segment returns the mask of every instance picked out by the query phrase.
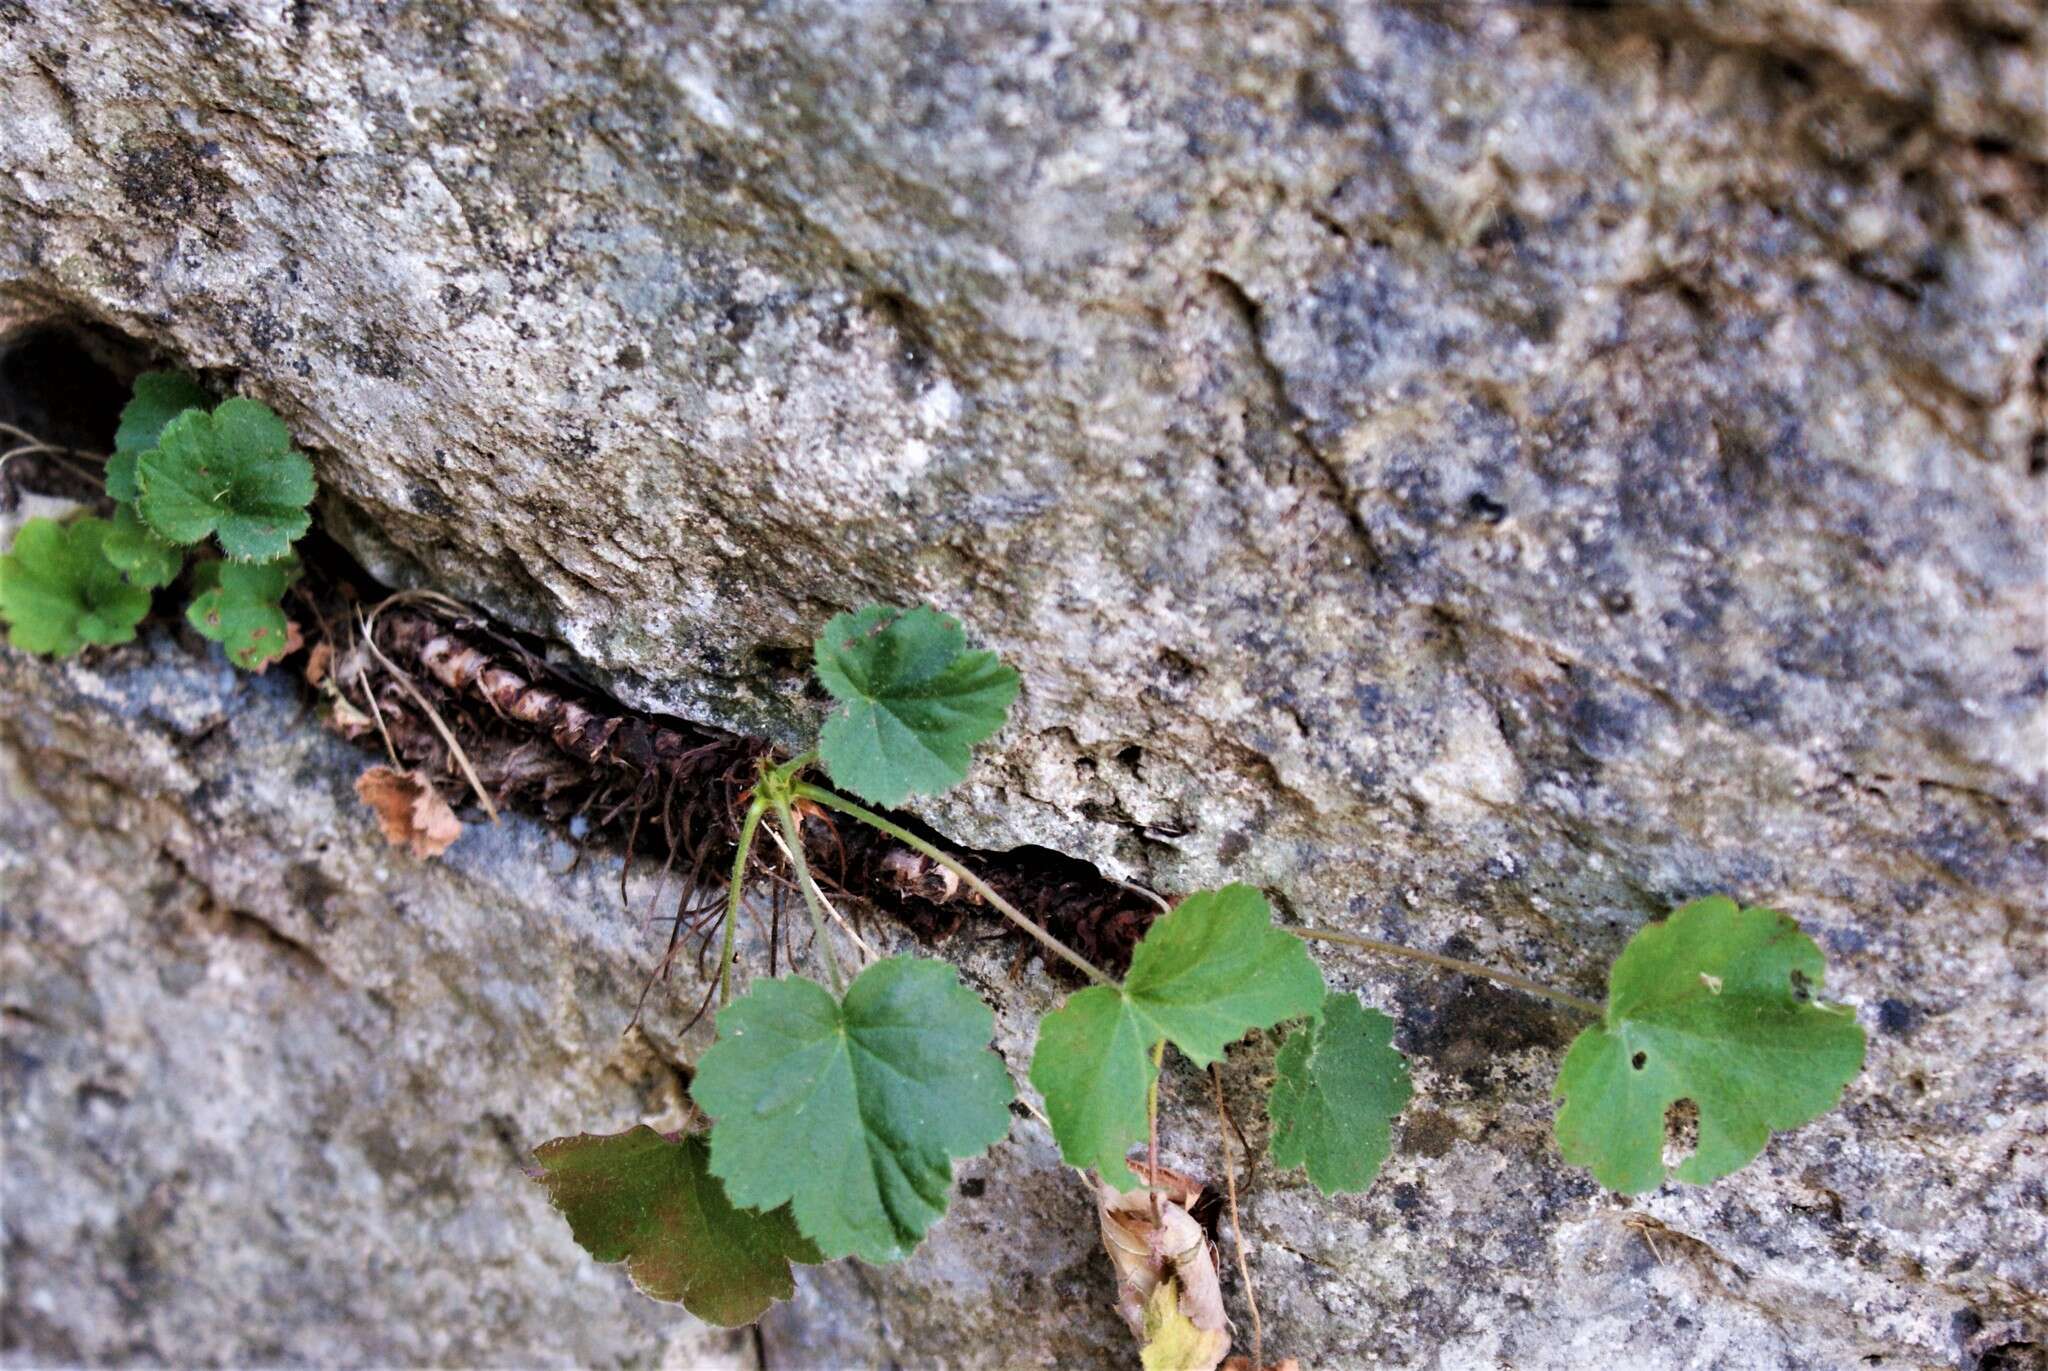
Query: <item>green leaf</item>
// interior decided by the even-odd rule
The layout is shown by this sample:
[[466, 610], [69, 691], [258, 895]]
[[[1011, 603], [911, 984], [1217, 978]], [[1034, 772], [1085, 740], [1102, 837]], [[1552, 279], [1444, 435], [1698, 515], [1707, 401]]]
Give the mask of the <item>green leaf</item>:
[[120, 502], [134, 502], [139, 493], [136, 476], [139, 455], [156, 447], [162, 428], [187, 409], [205, 409], [209, 399], [193, 378], [177, 372], [147, 372], [136, 377], [131, 399], [122, 411], [115, 439], [115, 451], [104, 470], [108, 495]]
[[1823, 954], [1793, 919], [1767, 908], [1742, 909], [1719, 895], [1692, 903], [1638, 932], [1611, 969], [1606, 1017], [1577, 1036], [1565, 1060], [1554, 1093], [1564, 1101], [1554, 1126], [1565, 1159], [1589, 1167], [1602, 1186], [1630, 1195], [1656, 1188], [1665, 1178], [1666, 1112], [1681, 1099], [1693, 1102], [1698, 1116], [1697, 1150], [1673, 1171], [1678, 1180], [1704, 1184], [1740, 1168], [1761, 1153], [1772, 1131], [1798, 1127], [1832, 1108], [1863, 1063], [1865, 1035], [1847, 1007], [1812, 1002], [1825, 974]]
[[112, 526], [98, 518], [81, 518], [64, 525], [45, 517], [26, 521], [17, 532], [11, 553], [0, 557], [0, 615], [10, 623], [9, 643], [23, 650], [62, 657], [72, 655], [88, 644], [108, 645], [132, 641], [152, 599], [147, 589], [129, 584], [104, 554], [103, 544]]
[[852, 1254], [874, 1263], [904, 1258], [948, 1207], [953, 1159], [977, 1155], [1008, 1132], [1013, 1090], [1001, 1059], [989, 1048], [994, 1017], [980, 999], [961, 985], [953, 968], [931, 958], [892, 957], [870, 966], [848, 987], [842, 1003], [813, 981], [798, 976], [760, 982], [718, 1015], [719, 1040], [701, 1057], [691, 1096], [712, 1118], [711, 1167], [736, 1203], [760, 1209], [790, 1203], [799, 1227], [829, 1259]]
[[906, 611], [875, 605], [830, 619], [814, 645], [815, 674], [841, 706], [826, 721], [819, 739], [820, 754], [833, 780], [875, 805], [898, 806], [912, 793], [939, 793], [962, 781], [968, 772], [972, 746], [1000, 730], [1019, 688], [1019, 676], [989, 651], [966, 649], [964, 633], [955, 619], [924, 606]]
[[311, 462], [291, 447], [288, 430], [273, 412], [259, 402], [235, 397], [209, 414], [187, 410], [163, 428], [156, 448], [139, 457], [139, 511], [153, 530], [172, 543], [190, 545], [214, 533], [230, 558], [262, 562], [283, 556], [311, 524], [306, 508], [316, 491]]
[[1164, 1037], [1201, 1067], [1221, 1059], [1227, 1045], [1252, 1030], [1318, 1012], [1325, 991], [1320, 973], [1299, 939], [1273, 926], [1270, 907], [1260, 891], [1235, 884], [1220, 891], [1194, 893], [1152, 926], [1134, 951], [1130, 971], [1121, 988], [1095, 986], [1078, 992], [1042, 1022], [1030, 1072], [1031, 1083], [1041, 1092], [1065, 1161], [1079, 1168], [1093, 1167], [1108, 1184], [1127, 1190], [1136, 1183], [1124, 1160], [1146, 1128], [1145, 1100], [1155, 1077], [1150, 1051]]
[[187, 611], [188, 622], [204, 637], [223, 644], [232, 662], [246, 670], [259, 670], [283, 656], [288, 642], [289, 622], [281, 607], [282, 595], [300, 571], [297, 557], [289, 555], [271, 562], [245, 563], [210, 561], [202, 564], [194, 579], [195, 595]]
[[1401, 1112], [1413, 1093], [1406, 1059], [1392, 1045], [1393, 1021], [1349, 994], [1331, 992], [1325, 997], [1319, 1019], [1289, 1035], [1276, 1056], [1276, 1076], [1269, 1095], [1270, 1153], [1276, 1167], [1306, 1166], [1310, 1180], [1326, 1195], [1367, 1190], [1391, 1151], [1391, 1120]]
[[1094, 1168], [1105, 1181], [1125, 1191], [1137, 1184], [1126, 1164], [1128, 1152], [1147, 1131], [1147, 1096], [1156, 1074], [1149, 1054], [1164, 1033], [1146, 1019], [1121, 988], [1094, 986], [1072, 994], [1062, 1007], [1042, 1019], [1028, 1078], [1045, 1099], [1047, 1114], [1065, 1161], [1076, 1168]]
[[102, 543], [103, 553], [112, 564], [123, 572], [131, 585], [151, 589], [167, 585], [176, 578], [185, 563], [183, 550], [163, 540], [143, 523], [132, 505], [124, 503], [116, 507], [111, 526]]
[[776, 1300], [789, 1298], [795, 1290], [789, 1263], [815, 1264], [823, 1260], [815, 1246], [801, 1236], [786, 1208], [760, 1213], [735, 1207], [708, 1168], [709, 1145], [701, 1134], [671, 1141], [643, 1124], [620, 1134], [553, 1139], [535, 1150], [541, 1182], [570, 1225], [575, 1241], [600, 1263], [624, 1261], [636, 1287], [654, 1299], [680, 1303], [698, 1318], [729, 1328], [753, 1322]]

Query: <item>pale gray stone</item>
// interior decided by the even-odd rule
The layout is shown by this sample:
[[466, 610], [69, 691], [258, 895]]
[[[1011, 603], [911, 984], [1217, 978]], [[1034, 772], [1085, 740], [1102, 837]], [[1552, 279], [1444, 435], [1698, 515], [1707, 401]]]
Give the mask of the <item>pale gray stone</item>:
[[[1718, 889], [1792, 912], [1820, 937], [1873, 1045], [1845, 1104], [1721, 1186], [1618, 1202], [1560, 1163], [1547, 1137], [1548, 1088], [1574, 1020], [1518, 998], [1332, 954], [1330, 976], [1398, 1015], [1419, 1084], [1395, 1160], [1370, 1194], [1333, 1203], [1262, 1171], [1246, 1215], [1272, 1348], [1320, 1366], [2027, 1365], [2043, 1330], [2048, 634], [2048, 20], [2024, 2], [1872, 6], [1793, 0], [1556, 10], [1474, 6], [825, 5], [0, 3], [0, 328], [90, 327], [116, 362], [152, 353], [273, 403], [316, 457], [326, 526], [388, 578], [456, 592], [544, 635], [631, 703], [793, 740], [810, 724], [804, 645], [829, 613], [872, 598], [937, 602], [1023, 670], [1025, 697], [969, 786], [920, 812], [963, 842], [1048, 845], [1173, 892], [1236, 877], [1268, 887], [1289, 914], [1482, 957], [1591, 993], [1630, 928], [1681, 899]], [[691, 1357], [698, 1332], [583, 1264], [512, 1165], [548, 1132], [619, 1126], [658, 1103], [608, 1062], [654, 948], [588, 873], [549, 879], [550, 839], [522, 823], [466, 837], [442, 868], [385, 857], [347, 791], [355, 755], [314, 737], [282, 692], [153, 648], [59, 669], [8, 658], [10, 1033], [37, 1068], [12, 1078], [8, 1265], [12, 1359], [564, 1363]], [[900, 1270], [821, 1272], [763, 1338], [772, 1363], [1081, 1364], [1124, 1358], [1082, 1196], [1024, 1123], [928, 1250]], [[1053, 990], [985, 969], [1014, 1065]], [[1199, 1077], [1180, 1075], [1169, 1149], [1214, 1174]]]

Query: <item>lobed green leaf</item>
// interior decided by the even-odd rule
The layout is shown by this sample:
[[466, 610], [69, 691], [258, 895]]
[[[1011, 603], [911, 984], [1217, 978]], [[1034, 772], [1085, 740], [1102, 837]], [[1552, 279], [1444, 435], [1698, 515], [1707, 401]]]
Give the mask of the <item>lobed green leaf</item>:
[[1691, 903], [1637, 933], [1611, 969], [1605, 1018], [1574, 1039], [1554, 1091], [1563, 1102], [1554, 1125], [1565, 1159], [1589, 1167], [1600, 1184], [1625, 1194], [1652, 1190], [1665, 1180], [1666, 1115], [1671, 1106], [1689, 1099], [1697, 1109], [1697, 1148], [1670, 1173], [1683, 1182], [1706, 1183], [1737, 1170], [1761, 1153], [1773, 1131], [1798, 1127], [1832, 1108], [1863, 1063], [1866, 1036], [1847, 1007], [1814, 1003], [1825, 969], [1823, 954], [1792, 918], [1767, 908], [1743, 909], [1720, 895]]
[[264, 562], [283, 556], [311, 524], [306, 508], [316, 492], [311, 462], [291, 447], [286, 425], [267, 407], [254, 400], [234, 397], [209, 413], [189, 409], [172, 420], [160, 432], [157, 447], [139, 456], [139, 513], [154, 531], [171, 543], [189, 545], [214, 534], [229, 558]]
[[712, 1118], [711, 1167], [736, 1203], [760, 1209], [789, 1204], [799, 1227], [829, 1259], [852, 1254], [875, 1263], [906, 1257], [948, 1206], [953, 1160], [977, 1155], [1008, 1132], [1013, 1091], [1003, 1062], [990, 1048], [994, 1016], [948, 964], [929, 958], [893, 957], [868, 966], [838, 1000], [819, 984], [799, 976], [760, 982], [718, 1015], [719, 1040], [701, 1057], [690, 1093]]
[[115, 439], [115, 451], [105, 469], [107, 493], [118, 502], [134, 502], [140, 494], [136, 476], [138, 456], [156, 447], [162, 430], [168, 423], [188, 409], [205, 409], [209, 399], [193, 378], [176, 372], [147, 372], [136, 377], [131, 398], [121, 413]]
[[185, 552], [161, 538], [140, 519], [132, 504], [124, 503], [116, 506], [110, 528], [103, 540], [102, 549], [108, 561], [124, 573], [129, 584], [146, 589], [152, 589], [170, 584], [184, 567]]
[[86, 644], [109, 645], [131, 641], [150, 604], [149, 590], [129, 583], [104, 554], [103, 546], [112, 526], [98, 518], [81, 518], [64, 525], [47, 518], [29, 519], [17, 532], [11, 553], [0, 557], [0, 616], [9, 622], [9, 643], [22, 650], [64, 657], [76, 653]]
[[708, 1168], [709, 1144], [701, 1134], [672, 1141], [643, 1124], [615, 1136], [582, 1135], [545, 1142], [534, 1154], [552, 1202], [568, 1221], [575, 1239], [598, 1263], [625, 1262], [634, 1285], [653, 1299], [679, 1303], [699, 1318], [728, 1328], [754, 1322], [775, 1302], [794, 1293], [790, 1263], [816, 1264], [823, 1259], [814, 1244], [802, 1237], [786, 1207], [759, 1213], [734, 1206]]
[[296, 556], [289, 555], [265, 563], [204, 562], [194, 574], [194, 597], [187, 611], [187, 620], [201, 635], [224, 646], [232, 662], [246, 670], [260, 670], [286, 653], [290, 626], [281, 604], [283, 595], [300, 570]]
[[1366, 1190], [1391, 1151], [1391, 1120], [1401, 1112], [1413, 1093], [1406, 1059], [1392, 1046], [1393, 1020], [1349, 994], [1331, 992], [1325, 997], [1319, 1018], [1289, 1035], [1276, 1057], [1276, 1075], [1269, 1094], [1270, 1152], [1274, 1164], [1283, 1168], [1305, 1166], [1312, 1183], [1326, 1195]]
[[1221, 1059], [1227, 1045], [1250, 1031], [1318, 1012], [1324, 998], [1323, 978], [1299, 939], [1272, 925], [1270, 906], [1260, 891], [1233, 884], [1221, 890], [1194, 894], [1152, 925], [1133, 953], [1130, 971], [1121, 987], [1092, 987], [1078, 992], [1042, 1022], [1029, 1080], [1042, 1094], [1064, 1159], [1073, 1167], [1093, 1167], [1107, 1183], [1126, 1190], [1137, 1184], [1124, 1159], [1146, 1130], [1146, 1096], [1156, 1076], [1150, 1052], [1163, 1037], [1201, 1067]]
[[1019, 688], [1019, 675], [987, 650], [969, 650], [959, 622], [926, 606], [904, 610], [872, 605], [831, 619], [814, 644], [814, 670], [839, 705], [820, 731], [819, 753], [833, 781], [872, 803], [893, 808], [914, 793], [939, 793], [960, 782], [967, 775], [972, 747], [1000, 729]]

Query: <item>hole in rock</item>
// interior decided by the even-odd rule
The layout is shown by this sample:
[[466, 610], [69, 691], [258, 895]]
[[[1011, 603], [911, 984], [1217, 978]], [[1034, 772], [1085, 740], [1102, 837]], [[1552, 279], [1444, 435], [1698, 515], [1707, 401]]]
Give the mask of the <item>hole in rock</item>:
[[[276, 668], [297, 680], [320, 648], [321, 681], [305, 691], [324, 714], [335, 709], [337, 689], [361, 718], [383, 720], [352, 735], [367, 762], [385, 760], [385, 730], [403, 766], [425, 768], [459, 808], [475, 804], [446, 738], [453, 735], [496, 805], [551, 820], [572, 840], [636, 852], [665, 868], [659, 907], [632, 911], [679, 928], [671, 950], [678, 974], [702, 963], [723, 905], [723, 871], [763, 741], [627, 708], [549, 660], [548, 644], [443, 604], [420, 601], [389, 606], [376, 617], [377, 646], [418, 697], [361, 647], [364, 616], [390, 594], [318, 526], [297, 546], [306, 571], [285, 606], [305, 635], [306, 648]], [[0, 419], [50, 443], [97, 456], [108, 452], [133, 375], [162, 362], [135, 341], [88, 326], [53, 322], [0, 338]], [[1087, 863], [1041, 847], [964, 853], [908, 815], [894, 815], [906, 827], [953, 850], [990, 886], [1111, 974], [1120, 974], [1157, 909], [1145, 896], [1112, 882]], [[1010, 938], [1007, 924], [967, 892], [906, 860], [909, 850], [853, 821], [812, 819], [805, 824], [815, 869], [856, 920], [872, 913], [898, 921], [926, 942]], [[0, 475], [0, 497], [11, 503], [17, 490], [103, 501], [103, 479], [93, 458], [61, 453], [17, 458]], [[782, 947], [801, 946], [801, 911], [789, 918], [789, 891], [773, 846], [757, 845], [758, 887], [777, 905]], [[810, 680], [808, 648], [771, 646], [758, 657], [755, 669]], [[157, 596], [156, 618], [184, 636], [181, 590]], [[678, 997], [695, 996], [694, 976], [679, 974]], [[1016, 966], [1031, 954], [1020, 940]]]
[[1975, 1364], [1978, 1371], [2048, 1371], [2048, 1347], [2032, 1341], [2009, 1341], [1988, 1349], [1982, 1353]]
[[[21, 432], [53, 447], [89, 454], [110, 452], [120, 410], [127, 401], [129, 379], [144, 366], [147, 351], [129, 339], [95, 327], [52, 322], [33, 325], [0, 341], [0, 422], [20, 432], [0, 433], [0, 453], [28, 446]], [[90, 459], [65, 453], [31, 452], [12, 457], [0, 482], [0, 493], [12, 508], [15, 493], [23, 488], [80, 499], [99, 495], [98, 473]]]

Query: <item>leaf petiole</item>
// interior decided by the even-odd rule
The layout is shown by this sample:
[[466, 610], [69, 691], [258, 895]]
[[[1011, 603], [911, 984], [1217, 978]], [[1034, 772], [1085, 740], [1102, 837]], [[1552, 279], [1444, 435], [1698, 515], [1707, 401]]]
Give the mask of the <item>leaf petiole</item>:
[[1286, 930], [1305, 940], [1332, 942], [1355, 947], [1382, 955], [1414, 961], [1509, 986], [1597, 1016], [1605, 1015], [1607, 1009], [1600, 1003], [1568, 992], [1555, 989], [1523, 976], [1484, 965], [1340, 930], [1317, 927], [1294, 927]]
[[743, 893], [746, 868], [759, 825], [768, 807], [768, 801], [759, 789], [746, 812], [741, 825], [731, 872], [723, 938], [719, 966], [719, 991], [721, 1008], [731, 1003], [730, 973], [734, 955], [736, 929]]
[[822, 954], [834, 995], [842, 993], [844, 978], [825, 924], [822, 902], [809, 870], [801, 833], [791, 808], [785, 786], [763, 787], [768, 790], [797, 878], [799, 886], [813, 930], [814, 942]]
[[1116, 988], [1119, 983], [1010, 904], [967, 868], [937, 847], [889, 820], [822, 787], [799, 781], [790, 784], [789, 794], [844, 813], [901, 842], [953, 873], [1007, 919], [1099, 985]]

